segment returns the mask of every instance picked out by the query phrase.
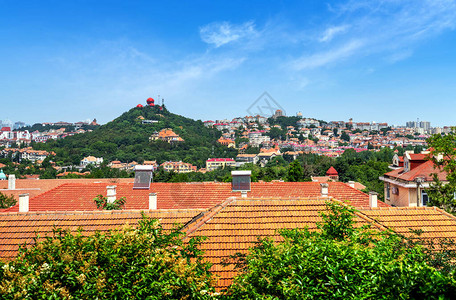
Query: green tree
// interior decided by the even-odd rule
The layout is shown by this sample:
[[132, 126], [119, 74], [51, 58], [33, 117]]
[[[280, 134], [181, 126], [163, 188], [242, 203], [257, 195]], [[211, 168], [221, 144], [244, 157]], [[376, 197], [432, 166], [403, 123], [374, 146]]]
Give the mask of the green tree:
[[297, 160], [296, 160], [289, 164], [287, 172], [287, 181], [294, 182], [302, 181], [303, 180], [303, 176], [304, 174], [303, 169], [299, 161]]
[[343, 140], [347, 141], [348, 143], [350, 140], [350, 136], [344, 131], [343, 131], [340, 138]]
[[108, 202], [108, 198], [100, 194], [101, 195], [98, 195], [93, 199], [98, 209], [109, 210], [121, 210], [124, 205], [125, 205], [126, 199], [127, 198], [123, 197], [114, 200], [114, 202], [110, 203]]
[[8, 208], [12, 206], [16, 205], [17, 201], [15, 199], [13, 195], [8, 196], [0, 192], [0, 209]]
[[[456, 160], [454, 159], [456, 156], [456, 135], [453, 127], [453, 131], [448, 134], [443, 136], [439, 134], [436, 134], [430, 137], [427, 141], [429, 148], [432, 149], [429, 159], [435, 164], [436, 171], [433, 175], [434, 182], [427, 191], [429, 198], [428, 205], [440, 207], [448, 212], [455, 214], [456, 212], [456, 201], [455, 197], [456, 187]], [[446, 179], [444, 183], [439, 177], [438, 173], [442, 173], [446, 174]]]
[[288, 229], [279, 231], [283, 241], [278, 243], [269, 238], [260, 239], [254, 248], [250, 250], [246, 257], [238, 256], [237, 267], [240, 272], [229, 289], [229, 298], [234, 299], [450, 299], [456, 294], [456, 282], [452, 274], [428, 265], [429, 257], [421, 245], [412, 243], [389, 231], [382, 232], [372, 230], [367, 227], [353, 227], [354, 220], [353, 209], [337, 204], [328, 204], [327, 210], [323, 215], [323, 222], [319, 224], [319, 231], [311, 231], [307, 229]]
[[0, 294], [2, 299], [203, 299], [210, 299], [212, 278], [209, 269], [210, 265], [202, 260], [201, 252], [198, 248], [201, 239], [190, 239], [188, 243], [182, 243], [183, 233], [177, 228], [166, 233], [158, 221], [144, 217], [135, 228], [127, 226], [117, 230], [85, 236], [84, 231], [72, 232], [55, 229], [53, 234], [30, 248], [21, 250], [15, 260], [5, 263], [0, 263]]

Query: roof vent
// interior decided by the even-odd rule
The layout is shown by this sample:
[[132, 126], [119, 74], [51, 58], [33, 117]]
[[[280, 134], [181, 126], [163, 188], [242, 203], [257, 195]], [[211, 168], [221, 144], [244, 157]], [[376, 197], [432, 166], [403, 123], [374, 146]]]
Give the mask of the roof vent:
[[238, 191], [245, 191], [243, 192], [251, 191], [251, 172], [252, 171], [249, 170], [245, 171], [233, 171], [231, 172], [232, 178], [232, 190], [233, 192]]
[[135, 177], [134, 182], [133, 189], [144, 189], [146, 190], [150, 189], [150, 185], [152, 178], [154, 167], [151, 165], [136, 165], [135, 168]]

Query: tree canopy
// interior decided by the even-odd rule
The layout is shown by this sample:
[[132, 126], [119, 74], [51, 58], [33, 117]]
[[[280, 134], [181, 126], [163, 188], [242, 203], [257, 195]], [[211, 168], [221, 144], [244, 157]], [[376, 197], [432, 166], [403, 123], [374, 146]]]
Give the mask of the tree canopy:
[[323, 222], [318, 225], [319, 231], [292, 229], [280, 230], [282, 242], [277, 243], [268, 238], [260, 239], [244, 259], [241, 255], [237, 263], [237, 267], [241, 273], [235, 279], [229, 290], [230, 298], [235, 299], [451, 299], [456, 293], [456, 283], [453, 272], [435, 268], [429, 264], [429, 256], [420, 244], [409, 243], [403, 238], [389, 231], [381, 232], [365, 227], [354, 227], [353, 210], [335, 203], [328, 203], [328, 211], [322, 213]]
[[15, 260], [5, 263], [0, 263], [0, 294], [2, 299], [146, 299], [208, 299], [213, 291], [211, 274], [208, 270], [210, 265], [202, 261], [201, 252], [198, 248], [199, 239], [191, 239], [186, 245], [182, 241], [182, 234], [177, 228], [166, 233], [158, 221], [144, 218], [136, 228], [126, 226], [120, 229], [88, 236], [80, 229], [77, 233], [55, 229], [52, 234], [29, 249], [23, 248]]

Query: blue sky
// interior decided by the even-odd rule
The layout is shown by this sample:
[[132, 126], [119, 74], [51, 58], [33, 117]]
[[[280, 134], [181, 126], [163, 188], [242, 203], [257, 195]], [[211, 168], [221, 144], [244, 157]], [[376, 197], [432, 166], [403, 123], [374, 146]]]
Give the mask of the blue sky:
[[429, 120], [433, 126], [455, 125], [456, 96], [456, 0], [314, 1], [85, 1], [20, 1], [0, 0], [0, 119], [21, 120], [31, 123], [53, 121], [77, 121], [94, 118], [104, 124], [149, 97], [161, 95], [170, 111], [197, 119], [220, 119], [248, 115], [247, 109], [266, 90], [290, 116], [301, 110], [304, 116], [327, 120], [374, 121], [402, 125], [409, 120]]

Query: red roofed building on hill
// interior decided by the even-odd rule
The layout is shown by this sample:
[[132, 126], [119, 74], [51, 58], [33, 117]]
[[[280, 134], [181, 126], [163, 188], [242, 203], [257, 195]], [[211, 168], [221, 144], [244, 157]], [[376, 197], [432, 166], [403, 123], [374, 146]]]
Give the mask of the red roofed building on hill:
[[428, 160], [429, 152], [425, 152], [417, 154], [406, 152], [403, 158], [396, 156], [393, 159], [393, 170], [383, 175], [380, 180], [384, 181], [385, 197], [385, 202], [394, 206], [405, 207], [426, 206], [428, 201], [428, 197], [426, 190], [433, 181], [432, 173], [436, 173], [439, 179], [444, 182], [446, 181], [446, 173], [436, 168], [433, 162]]

